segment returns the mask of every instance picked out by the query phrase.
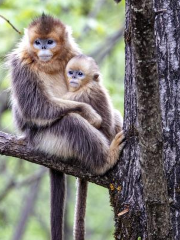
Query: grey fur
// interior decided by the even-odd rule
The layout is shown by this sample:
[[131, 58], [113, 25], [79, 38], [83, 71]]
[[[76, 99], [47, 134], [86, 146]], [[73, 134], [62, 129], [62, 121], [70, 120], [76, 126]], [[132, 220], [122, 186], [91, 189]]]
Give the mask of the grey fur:
[[[59, 137], [59, 141], [61, 141], [61, 137], [65, 137], [73, 150], [72, 151], [71, 155], [67, 156], [68, 158], [72, 158], [78, 154], [78, 161], [80, 161], [82, 166], [93, 173], [96, 173], [96, 169], [101, 168], [107, 160], [107, 156], [109, 148], [108, 140], [96, 129], [78, 114], [67, 114], [70, 112], [79, 112], [79, 109], [74, 108], [68, 109], [61, 108], [53, 103], [47, 98], [43, 88], [40, 84], [40, 81], [35, 73], [31, 71], [30, 67], [26, 65], [23, 65], [16, 55], [12, 55], [12, 93], [16, 101], [12, 101], [12, 106], [17, 126], [20, 130], [24, 132], [29, 139], [35, 143], [37, 147], [39, 143], [43, 140], [44, 133], [50, 133]], [[104, 128], [103, 126], [105, 135], [107, 130], [109, 136], [111, 134], [106, 127], [107, 123], [106, 122], [109, 117], [107, 112], [107, 119], [104, 113], [104, 109], [100, 107], [104, 120]], [[34, 119], [41, 119], [51, 121], [47, 124], [42, 126], [37, 125]], [[91, 105], [97, 109], [95, 102], [90, 98]], [[99, 102], [102, 96], [95, 99]]]
[[[56, 73], [59, 77], [60, 84], [65, 84], [65, 78], [64, 74], [66, 65], [71, 58], [80, 53], [80, 51], [70, 35], [66, 26], [57, 19], [44, 15], [36, 19], [29, 26], [28, 31], [35, 27], [37, 32], [44, 38], [52, 31], [56, 33], [57, 28], [61, 28], [62, 32], [59, 36], [61, 44], [61, 50], [57, 59], [51, 64], [39, 62], [37, 56], [35, 56], [29, 47], [28, 39], [26, 34], [19, 46], [14, 52], [9, 55], [9, 67], [11, 72], [12, 82], [12, 105], [13, 113], [17, 128], [24, 134], [31, 144], [33, 144], [34, 148], [45, 152], [50, 155], [55, 155], [66, 161], [77, 161], [81, 167], [85, 168], [92, 173], [97, 174], [100, 172], [102, 174], [112, 167], [114, 163], [108, 162], [109, 154], [109, 142], [105, 136], [93, 126], [98, 126], [101, 119], [90, 106], [74, 102], [67, 105], [62, 104], [61, 93], [57, 96], [53, 96], [56, 91], [57, 93], [56, 84], [57, 79], [52, 76]], [[51, 169], [50, 173], [51, 179], [51, 240], [63, 240], [63, 218], [65, 195], [65, 185], [64, 174]], [[64, 91], [63, 86], [59, 85], [58, 89]], [[50, 89], [48, 89], [50, 80], [52, 84]], [[52, 90], [51, 95], [47, 90]]]
[[[103, 133], [103, 135], [107, 138], [109, 145], [117, 133], [122, 130], [122, 118], [120, 113], [116, 110], [114, 110], [111, 104], [110, 99], [107, 93], [105, 88], [101, 85], [99, 81], [93, 79], [93, 73], [92, 75], [92, 79], [86, 84], [81, 88], [76, 91], [68, 92], [65, 98], [68, 99], [80, 102], [83, 102], [91, 105], [102, 118], [102, 122], [99, 131]], [[77, 179], [77, 188], [76, 205], [75, 210], [74, 231], [73, 229], [74, 235], [74, 240], [85, 240], [85, 222], [86, 202], [88, 186], [88, 182], [82, 179]], [[85, 62], [89, 57], [84, 55], [80, 55], [73, 58], [77, 60], [78, 65], [78, 59], [83, 58]], [[94, 62], [92, 67], [92, 71], [94, 66], [98, 68]], [[78, 69], [83, 72], [80, 65]], [[97, 167], [97, 162], [93, 163]], [[95, 60], [91, 59], [92, 63]]]
[[[63, 145], [59, 150], [58, 156], [64, 158], [65, 161], [72, 160], [72, 158], [76, 157], [76, 161], [79, 161], [80, 165], [89, 171], [95, 174], [99, 170], [105, 165], [107, 165], [107, 169], [103, 170], [105, 171], [111, 167], [107, 162], [107, 158], [109, 153], [109, 142], [102, 134], [77, 113], [81, 113], [81, 109], [77, 108], [69, 108], [61, 107], [50, 101], [37, 74], [31, 69], [31, 64], [25, 64], [17, 54], [10, 54], [10, 64], [12, 80], [12, 107], [16, 124], [18, 129], [25, 134], [30, 143], [34, 145], [36, 148], [48, 153], [45, 145], [44, 149], [40, 148], [41, 142], [50, 140], [44, 138], [45, 134], [50, 135], [57, 136], [57, 142], [60, 146], [63, 138], [68, 143], [70, 151], [68, 156], [61, 155], [61, 151], [63, 151]], [[51, 219], [51, 224], [52, 240], [63, 240], [62, 234], [57, 237], [56, 233], [59, 234], [57, 230], [63, 225], [58, 223], [63, 221], [63, 216], [59, 213], [57, 221]], [[51, 207], [52, 211], [57, 211], [56, 206], [61, 206], [60, 213], [63, 212], [64, 204], [64, 197], [61, 198], [61, 203], [57, 202], [56, 193], [52, 191]], [[63, 194], [64, 184], [60, 177], [58, 182], [56, 182], [57, 186], [51, 186], [55, 191], [58, 185], [58, 187], [62, 189], [61, 194]], [[40, 119], [46, 123], [40, 125], [35, 122]]]

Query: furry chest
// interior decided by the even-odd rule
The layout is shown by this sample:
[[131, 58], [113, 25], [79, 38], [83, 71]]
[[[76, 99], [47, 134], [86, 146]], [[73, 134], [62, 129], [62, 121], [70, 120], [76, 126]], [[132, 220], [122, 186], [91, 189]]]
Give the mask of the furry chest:
[[50, 98], [56, 97], [57, 98], [61, 98], [67, 91], [67, 87], [64, 76], [61, 74], [54, 74], [54, 75], [42, 73], [40, 75], [41, 82], [45, 91], [46, 91]]

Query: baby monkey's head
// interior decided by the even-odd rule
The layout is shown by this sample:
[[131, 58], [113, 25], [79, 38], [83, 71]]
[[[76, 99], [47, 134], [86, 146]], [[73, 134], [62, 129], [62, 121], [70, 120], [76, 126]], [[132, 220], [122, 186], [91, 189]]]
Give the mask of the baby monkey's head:
[[79, 55], [74, 57], [68, 62], [68, 63], [66, 67], [66, 75], [68, 86], [70, 91], [76, 91], [88, 83], [94, 81], [99, 81], [100, 75], [99, 67], [97, 65], [94, 59], [90, 57], [83, 55]]

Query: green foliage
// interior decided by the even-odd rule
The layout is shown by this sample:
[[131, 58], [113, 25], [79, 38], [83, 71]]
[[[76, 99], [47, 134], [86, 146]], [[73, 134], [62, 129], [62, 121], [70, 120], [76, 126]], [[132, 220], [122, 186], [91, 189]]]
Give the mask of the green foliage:
[[[0, 2], [0, 14], [8, 19], [19, 31], [23, 32], [23, 30], [30, 22], [35, 17], [45, 12], [60, 18], [63, 22], [72, 27], [74, 36], [85, 54], [91, 54], [99, 47], [103, 46], [105, 39], [113, 34], [123, 27], [124, 21], [124, 14], [125, 0], [118, 5], [112, 0], [107, 1], [99, 0], [86, 1], [80, 0], [61, 0], [57, 1], [53, 0], [25, 0], [21, 1], [17, 0], [5, 0]], [[31, 193], [30, 191], [31, 183], [21, 186], [17, 184], [32, 176], [37, 171], [39, 171], [40, 167], [30, 163], [12, 158], [0, 156], [0, 179], [1, 183], [0, 188], [0, 239], [6, 240], [10, 240], [15, 232], [25, 203], [26, 196]], [[113, 229], [113, 213], [109, 205], [109, 199], [107, 190], [89, 183], [86, 223], [87, 223], [87, 240], [99, 240], [104, 239], [109, 240], [113, 239], [112, 235]], [[116, 108], [123, 112], [123, 90], [124, 67], [124, 48], [123, 37], [117, 42], [112, 45], [108, 54], [98, 61], [103, 77], [105, 86], [107, 87], [112, 98], [113, 103]], [[26, 225], [25, 232], [22, 238], [23, 240], [36, 239], [40, 240], [49, 239], [49, 178], [47, 172], [41, 182], [38, 192], [38, 198], [34, 204], [34, 208], [30, 216]], [[21, 37], [17, 32], [15, 32], [7, 22], [0, 18], [0, 34], [1, 38], [0, 59], [1, 63], [0, 70], [0, 93], [9, 88], [10, 84], [9, 78], [3, 64], [5, 55], [14, 47]], [[68, 208], [66, 221], [70, 231], [70, 236], [66, 234], [66, 240], [72, 240], [72, 228], [74, 216], [75, 190], [75, 179], [70, 177], [68, 183]], [[14, 132], [12, 116], [11, 112], [7, 109], [0, 117], [0, 130], [7, 132]], [[11, 179], [17, 183], [8, 192], [5, 197], [1, 200], [1, 196]], [[99, 2], [103, 3], [98, 10]], [[106, 45], [103, 49], [104, 50], [110, 46]], [[96, 54], [97, 58], [99, 53], [97, 50]], [[92, 17], [94, 13], [96, 16]]]

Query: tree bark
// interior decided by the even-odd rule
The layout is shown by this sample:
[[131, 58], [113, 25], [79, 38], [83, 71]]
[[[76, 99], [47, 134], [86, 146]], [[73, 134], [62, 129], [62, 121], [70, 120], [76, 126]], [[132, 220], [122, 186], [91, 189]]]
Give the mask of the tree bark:
[[[118, 166], [117, 172], [114, 178], [115, 182], [111, 187], [110, 193], [111, 201], [115, 211], [115, 239], [142, 239], [180, 239], [180, 193], [179, 189], [180, 181], [180, 171], [179, 150], [180, 134], [179, 117], [180, 91], [179, 44], [180, 32], [179, 28], [180, 14], [180, 5], [178, 0], [172, 1], [155, 0], [155, 8], [153, 8], [152, 1], [146, 0], [144, 1], [126, 0], [126, 28], [125, 32], [126, 52], [125, 100], [125, 116], [124, 127], [127, 133], [130, 132], [131, 136], [128, 140], [121, 162]], [[159, 74], [158, 76], [156, 61], [157, 61]], [[165, 176], [162, 170], [165, 169]], [[122, 184], [119, 187], [118, 182]], [[159, 107], [160, 101], [161, 112]]]
[[51, 156], [51, 157], [41, 152], [35, 151], [31, 146], [30, 147], [26, 141], [13, 135], [5, 133], [0, 131], [0, 154], [3, 155], [11, 156], [26, 160], [30, 162], [45, 166], [46, 167], [77, 177], [102, 186], [108, 188], [112, 177], [113, 175], [113, 169], [111, 170], [106, 174], [102, 176], [94, 176], [83, 169], [80, 169], [79, 165], [78, 164], [79, 162], [74, 159], [70, 159], [66, 162], [62, 162], [61, 159]]
[[163, 130], [164, 152], [164, 164], [168, 185], [168, 189], [170, 205], [173, 237], [174, 240], [180, 240], [180, 157], [180, 122], [179, 118], [180, 100], [180, 65], [179, 61], [180, 55], [180, 30], [179, 26], [180, 18], [180, 2], [177, 0], [172, 1], [164, 0], [165, 1], [157, 0], [155, 2], [155, 7], [157, 14], [155, 27], [157, 51], [158, 55], [159, 76], [161, 105], [162, 113]]
[[139, 138], [140, 156], [141, 171], [143, 186], [143, 192], [146, 209], [148, 234], [148, 239], [167, 239], [165, 240], [171, 239], [170, 234], [170, 211], [168, 199], [167, 184], [165, 177], [163, 166], [163, 145], [161, 117], [159, 89], [159, 80], [156, 50], [154, 24], [155, 26], [155, 13], [153, 7], [153, 0], [131, 0], [130, 12], [130, 20], [132, 27], [132, 49], [135, 72], [135, 79], [137, 99], [137, 126]]

